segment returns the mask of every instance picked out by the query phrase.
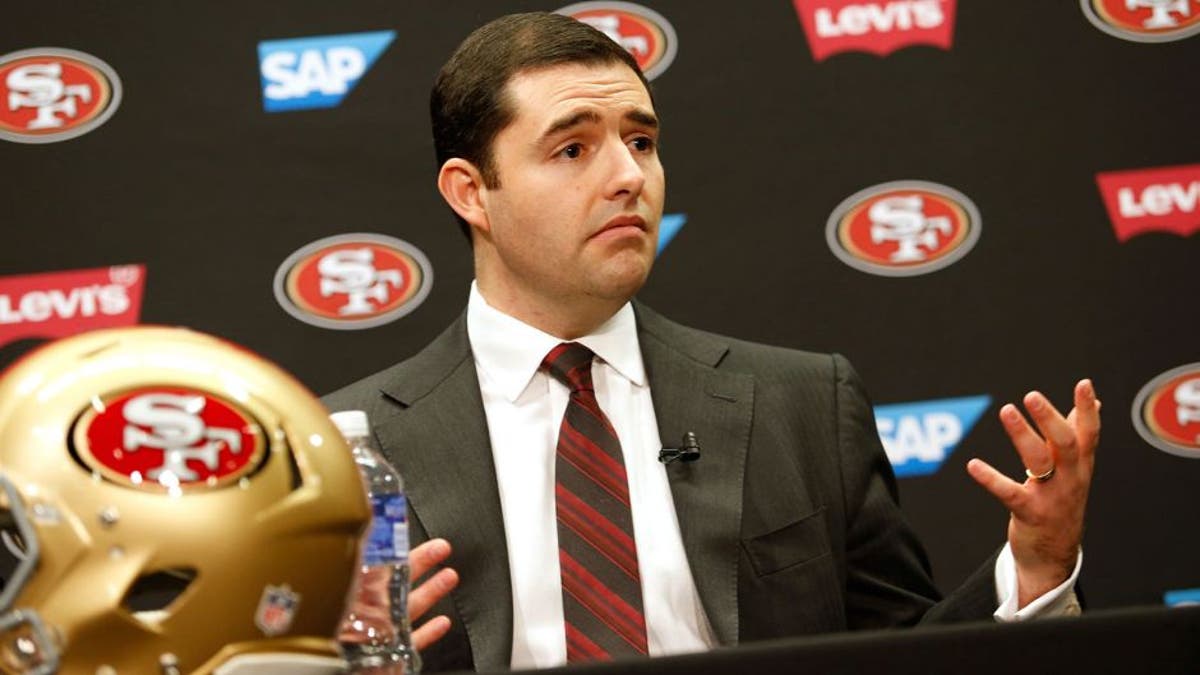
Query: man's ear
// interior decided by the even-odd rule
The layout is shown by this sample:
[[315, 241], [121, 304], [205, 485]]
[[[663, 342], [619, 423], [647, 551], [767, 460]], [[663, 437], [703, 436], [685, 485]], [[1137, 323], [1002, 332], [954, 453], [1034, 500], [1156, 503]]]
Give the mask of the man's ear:
[[456, 213], [474, 228], [486, 232], [491, 229], [482, 193], [487, 189], [480, 172], [474, 164], [462, 158], [451, 158], [442, 165], [438, 175], [437, 184], [439, 191], [445, 200]]

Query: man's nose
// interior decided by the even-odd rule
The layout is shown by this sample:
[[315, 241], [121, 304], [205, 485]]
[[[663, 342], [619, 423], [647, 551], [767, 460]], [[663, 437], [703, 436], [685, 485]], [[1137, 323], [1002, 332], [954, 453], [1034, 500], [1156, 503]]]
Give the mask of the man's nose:
[[613, 144], [614, 148], [610, 155], [610, 171], [608, 195], [609, 199], [618, 199], [624, 197], [639, 197], [645, 183], [645, 173], [639, 157], [626, 143], [620, 141]]

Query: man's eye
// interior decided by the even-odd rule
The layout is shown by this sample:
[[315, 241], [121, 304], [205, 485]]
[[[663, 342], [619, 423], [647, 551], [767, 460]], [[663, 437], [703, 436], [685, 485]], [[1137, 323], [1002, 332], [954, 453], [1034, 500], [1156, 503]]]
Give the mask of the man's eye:
[[654, 142], [651, 138], [644, 136], [638, 137], [632, 140], [631, 143], [635, 150], [642, 152], [650, 151], [654, 146]]
[[560, 152], [561, 156], [571, 159], [576, 159], [582, 154], [582, 145], [575, 143], [565, 147]]

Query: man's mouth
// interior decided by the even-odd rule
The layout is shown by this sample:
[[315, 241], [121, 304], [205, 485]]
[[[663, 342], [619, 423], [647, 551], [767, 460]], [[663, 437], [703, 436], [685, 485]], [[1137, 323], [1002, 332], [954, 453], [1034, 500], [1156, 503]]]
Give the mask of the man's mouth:
[[629, 228], [634, 228], [643, 232], [647, 230], [646, 222], [642, 217], [634, 214], [622, 215], [613, 218], [606, 222], [602, 228], [592, 236], [598, 236], [606, 233]]

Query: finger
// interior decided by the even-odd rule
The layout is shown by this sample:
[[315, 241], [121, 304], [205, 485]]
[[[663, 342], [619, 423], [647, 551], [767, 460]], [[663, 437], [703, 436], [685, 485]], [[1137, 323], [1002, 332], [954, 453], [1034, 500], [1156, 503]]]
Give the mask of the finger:
[[450, 618], [440, 615], [430, 619], [421, 626], [413, 631], [412, 636], [412, 640], [415, 648], [419, 651], [424, 650], [445, 636], [451, 626]]
[[1025, 406], [1045, 441], [1051, 444], [1057, 455], [1048, 465], [1026, 466], [1036, 472], [1047, 470], [1055, 463], [1074, 463], [1078, 458], [1077, 440], [1073, 429], [1046, 397], [1039, 392], [1034, 391], [1028, 393], [1024, 398]]
[[1082, 453], [1090, 453], [1094, 450], [1099, 438], [1100, 428], [1100, 403], [1096, 396], [1093, 384], [1090, 379], [1085, 379], [1076, 384], [1074, 395], [1075, 399], [1074, 424]]
[[349, 609], [356, 621], [361, 621], [369, 625], [385, 625], [391, 620], [390, 605], [380, 606], [369, 606], [360, 604], [356, 604]]
[[412, 580], [419, 579], [432, 569], [446, 560], [451, 552], [451, 545], [444, 539], [437, 538], [424, 542], [410, 551], [409, 560]]
[[388, 584], [392, 576], [392, 569], [387, 566], [366, 566], [359, 572], [358, 583], [360, 594], [376, 594], [387, 595]]
[[367, 567], [360, 573], [357, 580], [357, 590], [355, 594], [354, 607], [355, 611], [368, 610], [372, 608], [386, 608], [390, 603], [388, 585], [392, 575], [392, 571], [388, 566]]
[[1039, 474], [1048, 470], [1055, 464], [1055, 460], [1045, 442], [1031, 427], [1015, 406], [1011, 404], [1006, 404], [1000, 409], [999, 416], [1003, 427], [1018, 453], [1024, 466], [1034, 473]]
[[1004, 505], [1010, 512], [1017, 513], [1025, 503], [1025, 494], [1021, 484], [1016, 482], [1005, 476], [982, 460], [975, 458], [968, 462], [967, 469], [972, 478]]
[[419, 585], [412, 589], [408, 597], [408, 611], [410, 620], [419, 618], [457, 586], [459, 579], [457, 572], [450, 568], [444, 568]]

